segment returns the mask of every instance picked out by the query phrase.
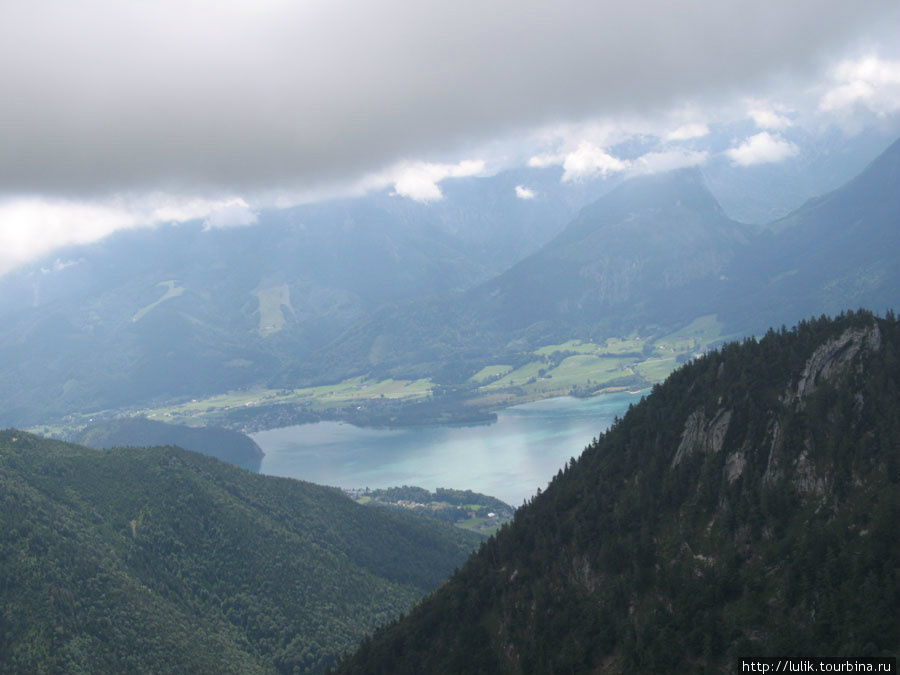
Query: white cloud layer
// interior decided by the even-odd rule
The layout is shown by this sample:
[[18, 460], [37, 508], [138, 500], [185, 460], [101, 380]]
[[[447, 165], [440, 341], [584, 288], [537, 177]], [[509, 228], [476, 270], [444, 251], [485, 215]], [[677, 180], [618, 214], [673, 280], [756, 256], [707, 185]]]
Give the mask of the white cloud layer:
[[207, 227], [241, 224], [248, 224], [246, 203], [238, 198], [216, 200], [176, 197], [162, 193], [138, 197], [120, 197], [104, 201], [90, 202], [29, 197], [12, 199], [0, 202], [0, 275], [5, 273], [16, 266], [46, 254], [60, 246], [93, 242], [118, 230], [166, 223], [181, 222], [206, 218]]
[[562, 182], [577, 181], [592, 178], [598, 175], [605, 177], [612, 173], [622, 172], [628, 168], [628, 163], [609, 154], [601, 148], [588, 142], [582, 142], [576, 150], [565, 155], [562, 162], [563, 171]]
[[157, 0], [143, 4], [113, 0], [0, 2], [0, 148], [0, 183], [7, 192], [95, 197], [124, 191], [211, 192], [238, 194], [280, 186], [291, 188], [354, 178], [409, 157], [432, 157], [468, 142], [479, 142], [519, 130], [598, 114], [611, 115], [665, 108], [686, 98], [716, 98], [759, 83], [773, 71], [804, 75], [818, 67], [822, 53], [835, 53], [869, 31], [897, 22], [897, 0], [760, 0], [748, 4], [706, 0], [638, 0], [615, 7], [578, 0], [511, 0], [446, 2], [442, 0], [359, 2], [335, 0], [232, 2]]
[[793, 121], [785, 114], [789, 112], [784, 105], [772, 104], [765, 100], [755, 102], [748, 112], [749, 116], [753, 119], [757, 127], [764, 130], [768, 130], [781, 131], [793, 125]]
[[642, 175], [658, 173], [704, 164], [709, 158], [708, 151], [695, 151], [677, 147], [648, 152], [632, 160], [626, 160], [612, 156], [603, 149], [588, 142], [582, 142], [575, 151], [567, 153], [547, 154], [532, 157], [528, 163], [530, 167], [543, 168], [551, 166], [562, 166], [564, 170], [561, 181], [566, 182], [585, 180], [598, 177], [607, 178], [610, 174], [623, 173], [630, 175]]
[[565, 159], [566, 155], [558, 153], [557, 154], [545, 153], [546, 154], [535, 155], [528, 159], [527, 166], [534, 168], [545, 168], [562, 164]]
[[479, 175], [485, 172], [485, 163], [481, 160], [464, 160], [457, 164], [447, 164], [418, 162], [400, 165], [387, 174], [394, 174], [391, 179], [394, 187], [394, 194], [425, 203], [439, 200], [444, 198], [438, 183], [447, 178], [456, 178]]
[[861, 59], [841, 61], [832, 74], [832, 85], [820, 100], [820, 110], [831, 112], [843, 111], [856, 106], [861, 106], [880, 116], [884, 116], [900, 111], [900, 60], [885, 60], [872, 55]]
[[694, 139], [704, 137], [709, 134], [709, 128], [707, 124], [703, 123], [687, 123], [666, 134], [666, 140], [673, 141], [681, 141]]
[[772, 135], [764, 131], [750, 137], [739, 145], [726, 151], [733, 163], [742, 166], [750, 166], [759, 164], [779, 162], [797, 154], [799, 150], [796, 145], [777, 135]]
[[710, 154], [706, 151], [691, 151], [678, 148], [674, 149], [647, 153], [638, 158], [631, 163], [630, 173], [634, 175], [662, 173], [667, 171], [701, 165], [707, 162]]
[[227, 202], [216, 208], [208, 215], [204, 221], [204, 229], [207, 230], [248, 226], [258, 223], [258, 216], [242, 198], [237, 198]]
[[[138, 4], [109, 0], [0, 2], [0, 273], [64, 244], [93, 241], [117, 229], [199, 219], [209, 228], [251, 225], [258, 207], [278, 207], [391, 187], [395, 194], [426, 203], [442, 199], [441, 181], [454, 176], [483, 175], [496, 158], [483, 152], [485, 142], [514, 144], [519, 161], [533, 153], [529, 166], [561, 166], [567, 182], [619, 173], [647, 173], [706, 162], [702, 141], [717, 124], [711, 109], [738, 101], [765, 91], [773, 71], [805, 85], [823, 69], [825, 53], [835, 59], [862, 44], [873, 29], [887, 35], [889, 45], [900, 32], [900, 5], [894, 0], [793, 0], [737, 4], [697, 0], [636, 0], [612, 12], [602, 3], [497, 0], [493, 3], [385, 0], [381, 2], [259, 0], [253, 3], [160, 0]], [[900, 61], [871, 56], [842, 62], [818, 100], [820, 114], [866, 109], [882, 116], [900, 111]], [[775, 133], [798, 121], [794, 112], [759, 99], [749, 111], [762, 132], [727, 152], [737, 165], [780, 160], [797, 149]], [[637, 135], [657, 138], [657, 149], [637, 158], [619, 154], [616, 145]], [[695, 150], [674, 150], [666, 143], [685, 141]], [[461, 155], [488, 158], [455, 164]], [[402, 161], [423, 156], [436, 162]]]

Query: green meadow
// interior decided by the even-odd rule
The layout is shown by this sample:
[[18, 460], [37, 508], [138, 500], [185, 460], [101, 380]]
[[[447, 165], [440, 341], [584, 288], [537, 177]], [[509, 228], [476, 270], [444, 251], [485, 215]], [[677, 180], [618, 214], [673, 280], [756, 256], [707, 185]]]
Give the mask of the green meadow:
[[185, 287], [178, 287], [175, 280], [170, 280], [156, 284], [160, 287], [166, 287], [165, 293], [157, 300], [144, 307], [134, 314], [131, 321], [135, 323], [142, 319], [147, 314], [159, 305], [168, 300], [178, 297], [184, 293]]
[[290, 299], [288, 284], [283, 285], [259, 290], [255, 292], [259, 305], [259, 320], [258, 331], [264, 337], [282, 330], [286, 321], [282, 308], [286, 307], [293, 311]]

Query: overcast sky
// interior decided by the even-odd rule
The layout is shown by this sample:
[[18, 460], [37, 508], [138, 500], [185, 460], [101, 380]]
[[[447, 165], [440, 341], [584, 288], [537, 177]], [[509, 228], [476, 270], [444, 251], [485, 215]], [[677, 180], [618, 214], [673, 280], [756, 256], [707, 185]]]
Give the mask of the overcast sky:
[[[885, 86], [891, 115], [900, 77], [897, 54], [885, 53], [900, 32], [898, 0], [753, 0], [632, 0], [626, 3], [510, 0], [248, 1], [243, 2], [88, 0], [33, 0], [0, 5], [0, 272], [64, 241], [88, 241], [115, 228], [208, 216], [210, 226], [252, 222], [254, 195], [294, 195], [340, 184], [362, 189], [395, 183], [397, 192], [425, 200], [439, 197], [438, 182], [445, 177], [486, 171], [485, 158], [472, 155], [473, 149], [513, 137], [538, 138], [549, 129], [596, 130], [595, 119], [671, 119], [671, 139], [704, 133], [704, 110], [775, 88], [822, 86], [818, 107], [835, 110], [876, 96], [868, 89]], [[560, 164], [569, 178], [587, 170], [631, 171], [703, 161], [683, 150], [626, 164], [606, 153], [602, 133], [591, 138], [555, 136], [560, 147], [532, 156], [532, 165]], [[759, 133], [733, 149], [735, 163], [792, 152], [778, 133], [787, 116], [768, 99], [757, 107]]]

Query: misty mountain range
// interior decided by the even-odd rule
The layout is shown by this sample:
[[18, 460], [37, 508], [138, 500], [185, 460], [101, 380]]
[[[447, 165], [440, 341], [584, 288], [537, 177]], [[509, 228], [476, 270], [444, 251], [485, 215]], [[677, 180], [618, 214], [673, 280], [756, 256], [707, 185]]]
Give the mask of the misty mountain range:
[[[463, 376], [500, 357], [555, 340], [615, 336], [677, 328], [702, 315], [716, 314], [729, 335], [749, 334], [802, 317], [863, 305], [879, 312], [896, 301], [900, 198], [896, 189], [900, 147], [896, 141], [861, 173], [841, 187], [762, 227], [731, 219], [710, 190], [710, 182], [729, 195], [723, 168], [683, 169], [657, 175], [574, 184], [560, 182], [558, 170], [530, 169], [450, 182], [440, 203], [419, 204], [384, 193], [262, 214], [257, 227], [208, 229], [202, 223], [117, 233], [96, 244], [71, 248], [0, 279], [3, 423], [20, 425], [84, 411], [215, 393], [258, 384], [293, 386], [371, 372], [384, 376], [435, 376], [441, 363], [458, 362]], [[857, 162], [864, 143], [843, 150], [847, 162], [824, 161], [807, 184], [819, 184]], [[514, 186], [527, 183], [535, 199], [517, 199]], [[759, 183], [770, 187], [784, 182], [784, 168]]]

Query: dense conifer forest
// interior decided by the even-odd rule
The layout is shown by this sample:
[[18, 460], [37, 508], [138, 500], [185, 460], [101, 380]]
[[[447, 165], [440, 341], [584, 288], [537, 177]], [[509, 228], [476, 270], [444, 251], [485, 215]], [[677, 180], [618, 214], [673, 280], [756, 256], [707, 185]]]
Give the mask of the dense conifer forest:
[[0, 434], [0, 648], [0, 672], [184, 672], [320, 672], [341, 653], [353, 649], [364, 634], [406, 610], [458, 566], [483, 537], [433, 520], [357, 505], [338, 490], [293, 480], [261, 476], [180, 448], [120, 448], [101, 452], [8, 429]]

